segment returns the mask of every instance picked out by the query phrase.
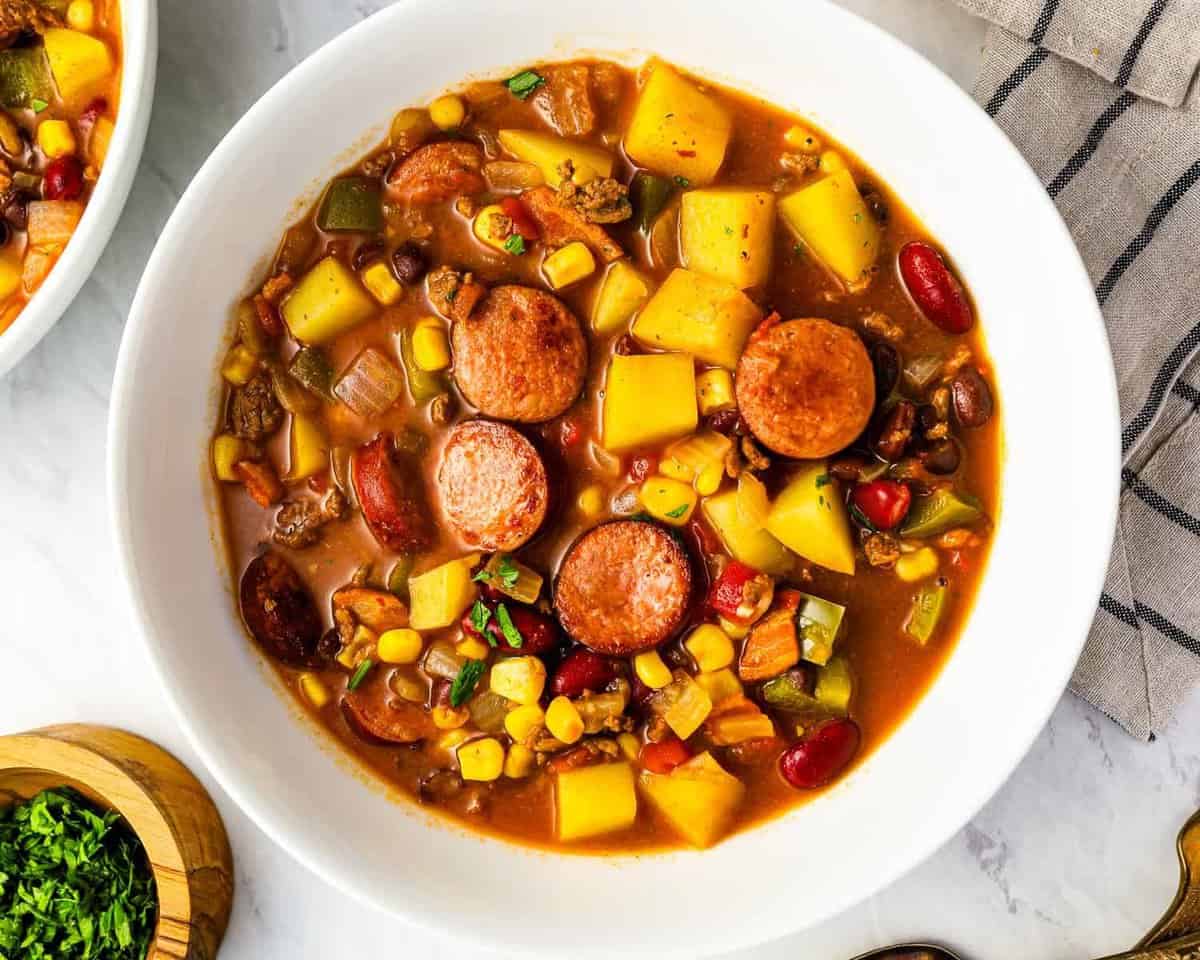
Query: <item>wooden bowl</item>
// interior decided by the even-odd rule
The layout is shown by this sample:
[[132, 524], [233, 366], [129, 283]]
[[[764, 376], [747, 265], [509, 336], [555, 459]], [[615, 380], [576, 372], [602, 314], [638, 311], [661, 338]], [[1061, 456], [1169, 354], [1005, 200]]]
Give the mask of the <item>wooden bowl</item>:
[[215, 958], [229, 919], [234, 886], [232, 855], [221, 817], [203, 786], [178, 760], [158, 746], [136, 735], [113, 728], [69, 723], [0, 738], [0, 806], [28, 798], [46, 788], [70, 786], [99, 806], [118, 811], [139, 837], [148, 856], [157, 885], [158, 919], [148, 960], [211, 960]]

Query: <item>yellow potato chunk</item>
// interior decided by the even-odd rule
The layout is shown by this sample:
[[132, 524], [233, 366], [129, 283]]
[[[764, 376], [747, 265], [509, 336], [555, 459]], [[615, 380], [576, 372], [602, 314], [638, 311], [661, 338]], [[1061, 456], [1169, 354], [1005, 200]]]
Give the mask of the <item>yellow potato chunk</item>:
[[290, 467], [286, 480], [295, 481], [307, 478], [328, 469], [330, 463], [328, 443], [322, 423], [311, 417], [295, 413], [292, 417], [290, 437]]
[[708, 497], [702, 503], [702, 509], [710, 524], [720, 537], [724, 545], [735, 559], [766, 573], [779, 574], [787, 572], [792, 567], [792, 560], [783, 544], [764, 529], [747, 521], [738, 508], [736, 490], [729, 490], [723, 493]]
[[690, 355], [675, 354], [613, 355], [607, 374], [602, 417], [602, 444], [609, 451], [620, 451], [685, 435], [695, 430], [698, 424], [694, 364]]
[[836, 483], [828, 473], [826, 463], [822, 461], [810, 464], [798, 472], [774, 500], [766, 522], [766, 531], [799, 555], [836, 572], [853, 575], [855, 567], [854, 551], [845, 506]]
[[686, 191], [681, 199], [680, 222], [681, 261], [686, 268], [725, 280], [741, 290], [766, 283], [769, 276], [774, 242], [775, 198], [771, 192], [740, 188], [716, 188]]
[[526, 130], [503, 129], [498, 132], [499, 142], [506, 151], [519, 160], [531, 163], [538, 167], [548, 185], [557, 189], [563, 180], [560, 169], [565, 162], [569, 161], [573, 168], [572, 182], [581, 185], [597, 177], [611, 177], [613, 166], [613, 157], [609, 152], [597, 147], [549, 134]]
[[782, 198], [779, 203], [780, 215], [785, 222], [825, 266], [850, 287], [861, 285], [867, 278], [867, 272], [877, 259], [881, 239], [880, 230], [867, 208], [849, 171], [843, 168]]
[[705, 751], [675, 768], [668, 774], [655, 774], [645, 770], [640, 774], [639, 785], [652, 804], [691, 845], [702, 848], [710, 846], [725, 833], [745, 793], [745, 787], [738, 779], [725, 771], [709, 752]]
[[317, 263], [297, 284], [282, 305], [281, 313], [293, 336], [307, 344], [324, 344], [368, 319], [377, 309], [375, 301], [362, 286], [357, 276], [334, 257], [326, 257]]
[[409, 579], [410, 607], [410, 628], [417, 630], [431, 630], [446, 627], [457, 621], [465, 609], [472, 603], [476, 596], [476, 588], [471, 578], [472, 567], [478, 562], [478, 555], [470, 555], [460, 559], [449, 561], [418, 576]]
[[626, 153], [639, 166], [683, 178], [693, 185], [705, 186], [714, 179], [723, 161], [732, 128], [732, 119], [727, 109], [669, 66], [656, 61], [639, 95], [624, 141]]
[[115, 69], [115, 61], [107, 43], [86, 33], [64, 28], [50, 28], [43, 35], [43, 43], [51, 71], [60, 96], [68, 104], [77, 106], [101, 91], [104, 85]]
[[558, 773], [555, 790], [556, 796], [557, 828], [559, 839], [565, 841], [593, 836], [627, 828], [635, 822], [637, 810], [637, 800], [632, 769], [628, 763], [616, 761]]
[[667, 278], [639, 314], [630, 332], [646, 346], [684, 351], [705, 362], [733, 369], [736, 365], [747, 337], [761, 319], [761, 312], [755, 303], [733, 285], [721, 279], [677, 267]]
[[622, 259], [612, 264], [605, 276], [595, 300], [592, 313], [592, 327], [597, 334], [604, 334], [614, 332], [624, 327], [650, 296], [650, 283], [628, 260]]

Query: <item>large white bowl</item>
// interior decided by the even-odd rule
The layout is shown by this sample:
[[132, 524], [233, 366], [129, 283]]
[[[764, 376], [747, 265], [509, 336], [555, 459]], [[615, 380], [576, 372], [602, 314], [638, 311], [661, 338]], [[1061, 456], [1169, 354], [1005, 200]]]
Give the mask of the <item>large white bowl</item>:
[[118, 114], [105, 164], [79, 224], [58, 262], [11, 326], [0, 335], [0, 377], [13, 367], [44, 337], [70, 305], [105, 248], [121, 214], [139, 164], [151, 115], [157, 54], [157, 0], [120, 0], [123, 38], [123, 66]]
[[[1074, 665], [1097, 601], [1115, 519], [1118, 464], [1116, 395], [1107, 344], [1092, 290], [1070, 238], [1039, 182], [994, 125], [948, 79], [897, 41], [822, 0], [782, 7], [770, 0], [742, 0], [735, 6], [691, 0], [561, 0], [553, 4], [409, 0], [368, 19], [298, 66], [245, 116], [203, 166], [164, 230], [137, 295], [121, 346], [108, 437], [113, 531], [136, 617], [181, 722], [213, 774], [255, 821], [296, 858], [342, 890], [417, 923], [481, 943], [562, 957], [695, 956], [736, 948], [810, 925], [866, 897], [930, 854], [973, 815], [1012, 771], [1049, 715]], [[214, 417], [214, 371], [231, 311], [304, 195], [348, 161], [342, 149], [380, 135], [392, 113], [474, 73], [489, 72], [582, 49], [652, 51], [808, 114], [862, 155], [906, 199], [951, 252], [975, 295], [993, 355], [1006, 423], [1003, 506], [990, 568], [964, 635], [930, 692], [891, 738], [839, 787], [779, 819], [703, 852], [603, 859], [546, 854], [466, 834], [389, 799], [354, 775], [284, 699], [242, 633], [214, 543], [204, 446]]]

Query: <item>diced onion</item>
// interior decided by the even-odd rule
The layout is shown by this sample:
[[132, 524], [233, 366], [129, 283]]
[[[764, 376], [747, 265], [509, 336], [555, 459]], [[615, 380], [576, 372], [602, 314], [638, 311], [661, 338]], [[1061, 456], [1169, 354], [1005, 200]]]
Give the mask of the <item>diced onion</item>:
[[534, 164], [517, 161], [499, 160], [485, 163], [482, 170], [489, 185], [493, 190], [519, 190], [530, 189], [540, 186], [544, 183], [544, 177], [540, 169]]
[[334, 394], [354, 412], [365, 418], [377, 417], [392, 406], [404, 391], [405, 381], [401, 370], [376, 348], [368, 347], [359, 354], [333, 388]]

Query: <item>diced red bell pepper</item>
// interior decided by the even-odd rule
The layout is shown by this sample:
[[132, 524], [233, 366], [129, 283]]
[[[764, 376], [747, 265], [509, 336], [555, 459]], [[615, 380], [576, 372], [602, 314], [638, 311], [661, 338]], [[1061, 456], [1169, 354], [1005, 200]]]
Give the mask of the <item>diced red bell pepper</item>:
[[656, 774], [668, 774], [676, 767], [690, 759], [691, 753], [686, 744], [677, 737], [671, 737], [659, 743], [646, 743], [642, 748], [639, 755], [640, 762], [645, 769]]
[[731, 560], [713, 584], [708, 597], [709, 606], [721, 617], [743, 626], [754, 622], [771, 606], [774, 592], [774, 582], [772, 578], [737, 560]]
[[895, 481], [882, 479], [856, 485], [851, 496], [853, 504], [870, 523], [878, 530], [892, 530], [900, 524], [907, 514], [912, 502], [911, 490], [906, 484]]

